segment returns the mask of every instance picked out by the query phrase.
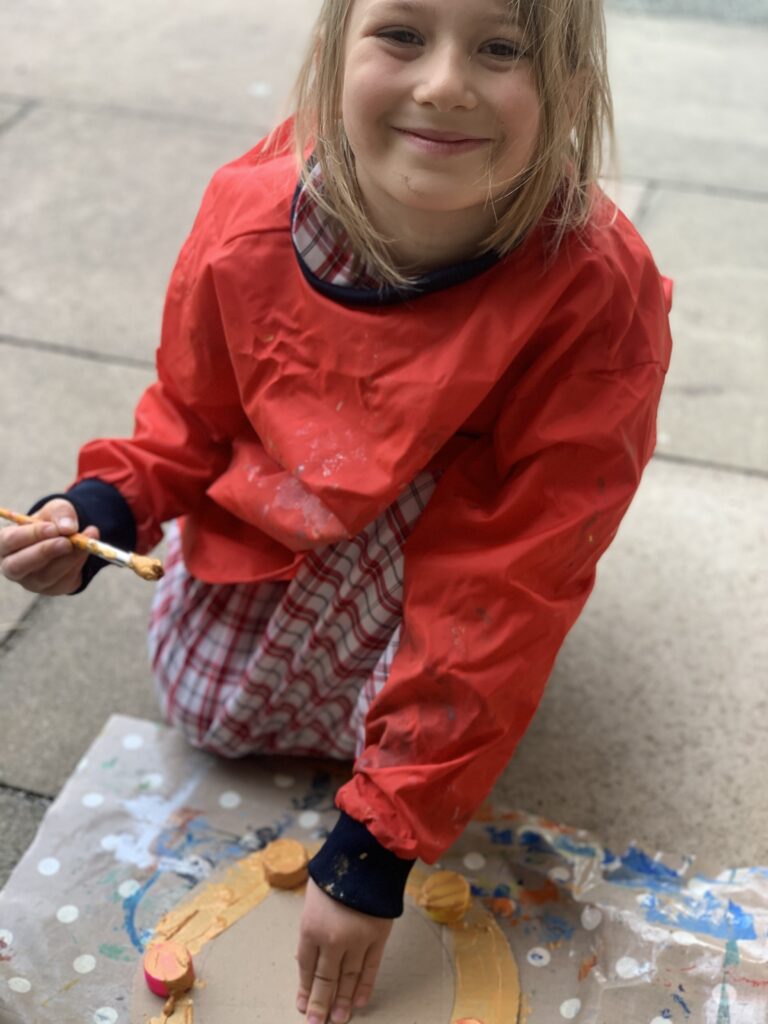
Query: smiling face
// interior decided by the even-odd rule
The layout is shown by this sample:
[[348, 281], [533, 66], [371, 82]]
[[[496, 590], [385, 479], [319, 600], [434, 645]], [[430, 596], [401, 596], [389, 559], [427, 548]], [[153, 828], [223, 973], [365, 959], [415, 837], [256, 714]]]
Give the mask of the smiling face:
[[495, 198], [503, 209], [503, 198], [530, 163], [538, 137], [540, 103], [522, 29], [510, 17], [505, 0], [354, 0], [347, 26], [342, 101], [342, 122], [354, 156], [357, 178], [368, 209], [381, 228], [391, 229], [408, 216], [449, 215], [472, 224], [479, 235], [486, 233], [500, 211], [491, 207], [489, 197]]

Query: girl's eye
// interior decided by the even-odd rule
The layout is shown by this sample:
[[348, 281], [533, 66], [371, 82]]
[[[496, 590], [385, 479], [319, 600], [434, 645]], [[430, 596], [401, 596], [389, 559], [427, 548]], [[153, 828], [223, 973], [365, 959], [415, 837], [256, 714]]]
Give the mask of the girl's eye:
[[399, 45], [417, 45], [422, 42], [421, 37], [414, 31], [410, 29], [396, 27], [382, 30], [377, 33], [379, 37]]
[[482, 46], [482, 52], [486, 53], [495, 58], [505, 60], [513, 60], [520, 59], [526, 56], [526, 52], [522, 43], [517, 43], [504, 40], [492, 40]]

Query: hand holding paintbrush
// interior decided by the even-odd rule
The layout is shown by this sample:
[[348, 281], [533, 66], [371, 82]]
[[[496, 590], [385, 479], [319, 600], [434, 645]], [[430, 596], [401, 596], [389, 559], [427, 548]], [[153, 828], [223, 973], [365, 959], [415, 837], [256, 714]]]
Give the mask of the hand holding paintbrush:
[[[86, 534], [67, 534], [61, 531], [58, 537], [50, 530], [45, 519], [21, 514], [0, 507], [0, 517], [21, 526], [36, 525], [41, 532], [40, 536], [31, 536], [23, 547], [30, 547], [33, 543], [56, 539], [67, 541], [71, 547], [96, 556], [121, 567], [132, 569], [142, 580], [159, 581], [163, 574], [163, 565], [158, 559], [123, 551]], [[0, 557], [15, 554], [16, 550], [2, 550], [5, 546], [0, 544]], [[33, 588], [42, 594], [47, 592], [42, 586]], [[4, 569], [7, 576], [11, 574]]]

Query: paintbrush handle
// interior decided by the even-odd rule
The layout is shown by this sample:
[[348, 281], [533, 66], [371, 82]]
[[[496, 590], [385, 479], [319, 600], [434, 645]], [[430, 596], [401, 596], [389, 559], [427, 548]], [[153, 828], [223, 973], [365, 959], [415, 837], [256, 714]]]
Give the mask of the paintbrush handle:
[[[86, 551], [120, 567], [129, 568], [143, 579], [154, 580], [161, 578], [163, 574], [161, 563], [157, 560], [123, 551], [104, 542], [88, 537], [81, 533], [76, 533], [69, 535], [62, 535], [75, 547], [81, 550]], [[0, 507], [0, 517], [20, 525], [25, 525], [40, 521], [30, 516], [14, 512], [8, 509]]]

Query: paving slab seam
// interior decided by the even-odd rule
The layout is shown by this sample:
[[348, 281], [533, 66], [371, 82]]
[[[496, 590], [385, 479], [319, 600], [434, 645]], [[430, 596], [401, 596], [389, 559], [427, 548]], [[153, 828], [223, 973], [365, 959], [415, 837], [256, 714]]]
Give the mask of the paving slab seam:
[[0, 334], [0, 345], [56, 354], [92, 362], [97, 362], [125, 368], [151, 370], [155, 369], [155, 362], [151, 360], [102, 352], [98, 350], [90, 350], [71, 345], [45, 341], [38, 339], [26, 338], [10, 335]]
[[768, 471], [754, 467], [740, 466], [671, 453], [663, 452], [657, 452], [653, 455], [654, 460], [672, 463], [698, 468], [724, 472], [736, 475], [768, 480]]
[[659, 189], [658, 182], [653, 179], [649, 179], [643, 183], [643, 191], [635, 211], [632, 217], [632, 221], [638, 229], [642, 230], [643, 225], [648, 213], [653, 200]]
[[43, 595], [35, 595], [31, 603], [25, 610], [17, 621], [4, 627], [0, 640], [0, 660], [9, 653], [24, 639], [37, 614], [42, 608], [45, 599]]
[[49, 805], [55, 800], [55, 796], [37, 791], [13, 785], [0, 779], [0, 796], [3, 793], [9, 793], [44, 801]]
[[733, 186], [718, 185], [705, 182], [688, 182], [677, 179], [651, 178], [634, 174], [619, 175], [618, 181], [629, 184], [652, 185], [657, 190], [675, 191], [694, 194], [699, 194], [721, 198], [727, 198], [748, 201], [764, 202], [768, 201], [768, 190], [740, 188]]
[[271, 124], [260, 120], [230, 119], [189, 114], [183, 111], [166, 111], [108, 103], [90, 102], [85, 100], [67, 99], [51, 96], [20, 97], [11, 93], [0, 93], [0, 100], [13, 103], [28, 101], [41, 108], [86, 112], [174, 124], [228, 130], [250, 129], [260, 137], [269, 131]]
[[0, 126], [0, 136], [6, 135], [40, 105], [38, 100], [34, 99], [29, 99], [23, 102], [18, 110], [7, 118]]

